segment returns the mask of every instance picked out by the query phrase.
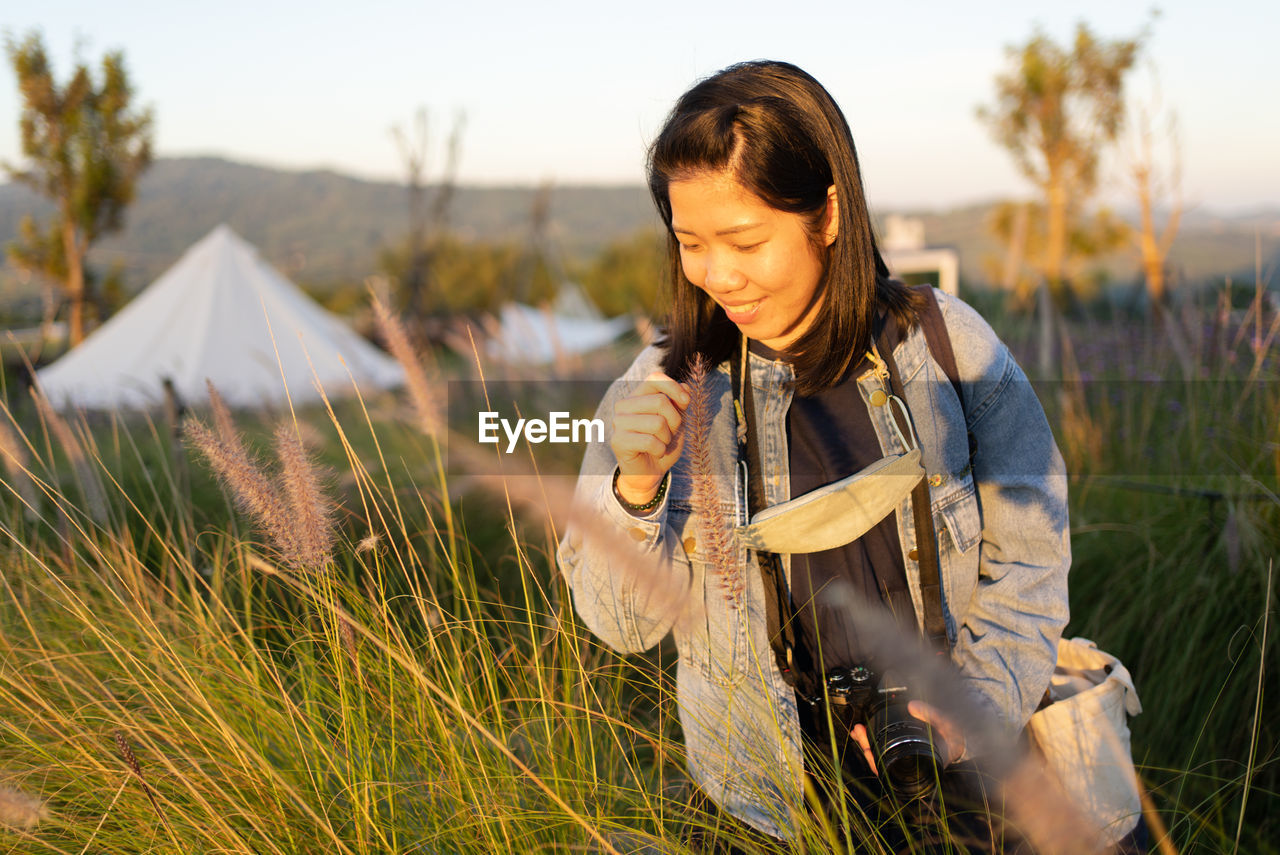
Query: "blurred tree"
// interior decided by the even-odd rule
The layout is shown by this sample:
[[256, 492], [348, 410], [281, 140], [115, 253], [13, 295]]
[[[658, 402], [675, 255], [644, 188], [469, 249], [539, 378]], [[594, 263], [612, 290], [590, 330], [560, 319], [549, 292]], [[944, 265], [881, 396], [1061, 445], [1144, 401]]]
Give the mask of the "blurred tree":
[[[413, 133], [407, 133], [398, 126], [391, 130], [400, 151], [407, 177], [409, 229], [407, 243], [407, 256], [402, 262], [398, 276], [401, 293], [401, 307], [406, 316], [414, 325], [421, 326], [427, 313], [429, 292], [440, 285], [434, 281], [433, 262], [445, 235], [450, 205], [456, 189], [456, 181], [464, 119], [462, 114], [457, 115], [448, 139], [445, 160], [439, 180], [430, 194], [425, 183], [429, 138], [428, 116], [424, 108], [416, 113]], [[443, 299], [445, 292], [436, 296]]]
[[[515, 298], [518, 291], [523, 291], [527, 299], [537, 302], [552, 298], [555, 293], [555, 283], [551, 272], [539, 258], [529, 259], [525, 249], [514, 243], [465, 242], [445, 234], [436, 238], [431, 253], [431, 279], [434, 288], [433, 309], [438, 315], [470, 314], [496, 311], [506, 302]], [[383, 250], [379, 265], [381, 271], [396, 280], [403, 281], [415, 250], [406, 242], [400, 246]]]
[[[1135, 106], [1136, 119], [1133, 137], [1129, 145], [1129, 170], [1140, 213], [1140, 227], [1134, 236], [1146, 284], [1149, 303], [1154, 311], [1161, 312], [1167, 296], [1166, 275], [1166, 259], [1178, 232], [1183, 206], [1181, 187], [1181, 159], [1176, 115], [1162, 110], [1158, 79], [1153, 69], [1151, 73], [1153, 92], [1149, 101]], [[1163, 209], [1164, 230], [1157, 226], [1158, 209]], [[1153, 126], [1159, 116], [1163, 129], [1158, 132]], [[1163, 156], [1157, 155], [1157, 148], [1163, 149]]]
[[1077, 25], [1074, 43], [1068, 51], [1038, 30], [1026, 44], [1008, 48], [1009, 68], [996, 79], [997, 95], [995, 104], [978, 108], [978, 115], [1001, 144], [1008, 149], [1020, 171], [1040, 189], [1043, 214], [1043, 251], [1036, 266], [1048, 286], [1059, 287], [1064, 283], [1079, 218], [1098, 181], [1099, 156], [1103, 148], [1116, 140], [1124, 119], [1123, 81], [1136, 59], [1146, 31], [1134, 39], [1099, 40], [1083, 22]]
[[529, 221], [530, 227], [528, 244], [519, 261], [516, 277], [515, 301], [531, 305], [537, 305], [554, 299], [558, 292], [560, 283], [567, 278], [558, 252], [550, 237], [552, 218], [551, 212], [553, 184], [548, 180], [539, 186], [532, 199]]
[[55, 211], [51, 222], [41, 229], [30, 215], [23, 220], [18, 241], [9, 247], [10, 258], [20, 267], [62, 284], [69, 309], [68, 324], [72, 346], [84, 337], [86, 304], [93, 300], [92, 279], [84, 265], [89, 248], [100, 236], [122, 228], [124, 210], [133, 198], [136, 179], [151, 162], [151, 111], [136, 108], [121, 52], [106, 53], [101, 62], [101, 81], [95, 81], [88, 67], [78, 63], [69, 81], [61, 87], [55, 82], [42, 39], [34, 32], [20, 42], [8, 39], [6, 46], [22, 98], [20, 136], [27, 169], [4, 164], [8, 175], [54, 201]]
[[607, 317], [638, 312], [656, 320], [662, 320], [666, 312], [661, 302], [666, 265], [666, 239], [655, 228], [645, 227], [629, 237], [611, 243], [595, 257], [593, 261], [578, 273], [577, 277], [584, 291]]
[[[988, 224], [991, 232], [1009, 248], [1000, 275], [1004, 287], [1015, 295], [1016, 302], [1027, 303], [1034, 292], [1038, 276], [1028, 271], [1044, 271], [1046, 250], [1045, 210], [1043, 205], [1035, 202], [1004, 201], [992, 208]], [[1063, 282], [1070, 281], [1077, 297], [1086, 298], [1094, 295], [1080, 292], [1086, 283], [1082, 276], [1086, 261], [1123, 248], [1130, 239], [1133, 230], [1109, 209], [1104, 207], [1095, 210], [1088, 216], [1076, 215], [1071, 217], [1062, 270]], [[1063, 287], [1055, 295], [1060, 301], [1068, 297]]]

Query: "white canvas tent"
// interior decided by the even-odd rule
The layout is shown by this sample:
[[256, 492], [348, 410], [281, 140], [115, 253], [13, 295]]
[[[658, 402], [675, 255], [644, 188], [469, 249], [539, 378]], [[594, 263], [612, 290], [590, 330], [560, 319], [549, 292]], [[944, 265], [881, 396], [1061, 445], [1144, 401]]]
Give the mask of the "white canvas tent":
[[513, 302], [502, 305], [495, 334], [488, 344], [488, 355], [501, 361], [517, 364], [548, 364], [560, 357], [583, 354], [610, 343], [635, 326], [634, 319], [626, 315], [606, 320], [577, 284], [562, 283], [555, 301], [545, 309]]
[[333, 397], [350, 392], [352, 379], [363, 389], [387, 388], [403, 380], [400, 366], [321, 307], [259, 257], [255, 249], [223, 224], [187, 250], [177, 263], [71, 352], [37, 373], [37, 382], [55, 406], [107, 409], [148, 407], [163, 401], [163, 379], [169, 378], [184, 401], [193, 402], [206, 399], [206, 379], [211, 380], [230, 405], [240, 407], [283, 402], [286, 387], [295, 402], [317, 399], [316, 380]]
[[498, 333], [490, 340], [488, 350], [491, 357], [508, 363], [540, 365], [550, 363], [562, 356], [579, 355], [609, 344], [635, 325], [633, 319], [628, 316], [605, 320], [594, 320], [566, 317], [523, 304], [509, 303], [501, 308]]

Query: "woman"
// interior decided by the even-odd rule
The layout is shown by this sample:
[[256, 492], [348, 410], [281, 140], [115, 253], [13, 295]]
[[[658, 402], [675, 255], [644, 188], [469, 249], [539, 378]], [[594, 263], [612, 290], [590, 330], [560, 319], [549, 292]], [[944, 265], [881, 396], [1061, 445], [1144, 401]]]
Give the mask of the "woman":
[[[919, 319], [929, 314], [926, 296], [890, 279], [872, 233], [851, 133], [838, 106], [817, 80], [785, 62], [753, 62], [733, 66], [691, 88], [677, 103], [649, 153], [649, 188], [668, 230], [673, 305], [663, 341], [643, 351], [601, 404], [609, 443], [588, 447], [578, 487], [578, 499], [596, 518], [569, 530], [558, 555], [580, 616], [593, 632], [619, 650], [638, 653], [673, 631], [680, 655], [677, 694], [691, 777], [716, 806], [769, 837], [794, 840], [805, 780], [835, 749], [848, 776], [868, 787], [858, 804], [865, 809], [893, 789], [874, 773], [880, 749], [864, 720], [832, 705], [832, 685], [865, 666], [879, 676], [898, 645], [885, 623], [919, 636], [931, 627], [958, 672], [964, 698], [914, 694], [908, 712], [930, 738], [935, 765], [952, 769], [979, 754], [963, 710], [977, 709], [984, 724], [1012, 737], [1019, 733], [1045, 693], [1067, 611], [1068, 537], [1065, 470], [1040, 405], [1008, 351], [976, 313], [955, 298], [936, 297], [955, 360], [950, 380]], [[743, 526], [725, 551], [714, 534], [799, 497], [830, 499], [797, 530], [817, 532], [814, 551]], [[711, 407], [699, 409], [700, 467], [689, 461], [689, 369], [699, 355], [711, 368], [704, 385]], [[909, 466], [918, 447], [929, 496], [882, 478], [854, 481], [868, 466]], [[854, 516], [888, 496], [887, 515], [855, 525]], [[618, 542], [615, 532], [648, 562], [618, 560]], [[719, 501], [705, 502], [708, 480]], [[856, 746], [840, 755], [849, 734]]]

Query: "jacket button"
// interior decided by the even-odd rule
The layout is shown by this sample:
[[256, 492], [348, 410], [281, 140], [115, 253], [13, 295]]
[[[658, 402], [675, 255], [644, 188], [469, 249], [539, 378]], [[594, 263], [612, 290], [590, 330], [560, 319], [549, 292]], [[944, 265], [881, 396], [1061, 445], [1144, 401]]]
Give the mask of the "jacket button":
[[882, 389], [875, 389], [870, 395], [870, 401], [872, 405], [879, 407], [884, 405], [887, 401], [888, 397]]
[[696, 547], [696, 538], [691, 536], [685, 539], [683, 543], [683, 546], [686, 553], [693, 553]]
[[914, 548], [908, 552], [908, 558], [913, 561], [918, 561], [918, 550]]
[[636, 541], [643, 541], [646, 537], [644, 530], [638, 527], [632, 527], [628, 532], [632, 539]]

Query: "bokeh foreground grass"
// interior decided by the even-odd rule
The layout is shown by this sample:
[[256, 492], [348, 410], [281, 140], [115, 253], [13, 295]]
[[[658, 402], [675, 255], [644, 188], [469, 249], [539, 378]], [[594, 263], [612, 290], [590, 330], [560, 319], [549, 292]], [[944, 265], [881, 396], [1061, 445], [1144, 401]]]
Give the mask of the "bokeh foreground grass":
[[[594, 640], [576, 621], [551, 559], [558, 507], [537, 507], [527, 475], [468, 491], [448, 482], [436, 442], [416, 430], [423, 414], [384, 400], [285, 422], [327, 463], [338, 502], [336, 537], [324, 558], [298, 560], [229, 506], [199, 458], [175, 454], [161, 425], [66, 423], [49, 411], [5, 422], [0, 559], [0, 851], [31, 853], [684, 851], [689, 795], [674, 707], [670, 648], [623, 660]], [[1269, 567], [1280, 551], [1277, 365], [1273, 358], [1251, 379], [1246, 366], [1224, 370], [1253, 384], [1197, 382], [1176, 395], [1184, 417], [1170, 420], [1168, 400], [1116, 398], [1127, 378], [1093, 380], [1094, 401], [1064, 384], [1046, 402], [1073, 470], [1072, 633], [1092, 637], [1132, 668], [1146, 711], [1134, 721], [1135, 756], [1177, 851], [1232, 851], [1257, 852], [1277, 852], [1277, 718], [1264, 693], [1277, 682], [1275, 622], [1264, 633]], [[1153, 449], [1171, 461], [1158, 479], [1138, 477]], [[1143, 363], [1175, 381], [1173, 361], [1156, 350]], [[249, 449], [265, 448], [270, 428], [244, 423]], [[809, 830], [815, 850], [829, 848], [824, 829]]]

